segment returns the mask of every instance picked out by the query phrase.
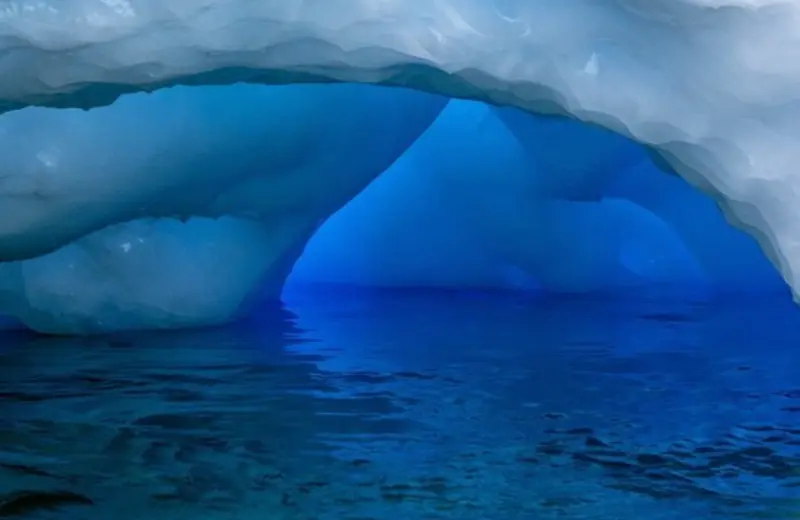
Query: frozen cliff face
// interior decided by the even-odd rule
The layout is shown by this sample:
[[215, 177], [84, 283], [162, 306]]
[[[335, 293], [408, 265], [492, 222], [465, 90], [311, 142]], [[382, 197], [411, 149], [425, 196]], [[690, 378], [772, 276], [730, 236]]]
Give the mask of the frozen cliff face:
[[[41, 330], [75, 332], [128, 328], [219, 323], [232, 318], [253, 298], [274, 295], [306, 240], [321, 223], [403, 154], [438, 114], [445, 100], [419, 92], [327, 84], [265, 88], [226, 84], [249, 83], [353, 82], [385, 84], [514, 106], [539, 115], [564, 115], [607, 128], [631, 140], [600, 131], [574, 133], [572, 121], [542, 128], [511, 111], [494, 113], [511, 143], [495, 148], [518, 166], [496, 171], [497, 186], [487, 174], [471, 175], [454, 191], [481, 196], [464, 199], [479, 234], [503, 259], [474, 257], [487, 284], [545, 285], [554, 290], [580, 290], [604, 284], [604, 276], [621, 284], [675, 277], [680, 264], [684, 279], [731, 281], [735, 266], [714, 261], [708, 236], [716, 223], [693, 227], [682, 208], [662, 195], [679, 189], [652, 172], [654, 188], [646, 189], [632, 173], [644, 156], [652, 157], [716, 200], [729, 219], [754, 236], [797, 294], [800, 283], [800, 174], [800, 102], [800, 8], [795, 1], [623, 0], [596, 1], [468, 0], [213, 1], [209, 0], [0, 0], [0, 111], [0, 196], [0, 306]], [[165, 252], [194, 258], [197, 276], [176, 277], [175, 293], [129, 289], [161, 253], [143, 250], [141, 263], [119, 255], [115, 247], [158, 235]], [[217, 303], [199, 304], [198, 280], [230, 276], [234, 271], [253, 283], [232, 283]], [[416, 160], [452, 180], [453, 164], [437, 164], [432, 152], [416, 152]], [[103, 283], [84, 301], [87, 273], [102, 273]], [[158, 89], [177, 84], [201, 86], [125, 96], [109, 107], [122, 93]], [[576, 139], [560, 154], [540, 143]], [[454, 281], [478, 280], [472, 267], [452, 276]], [[217, 262], [220, 251], [237, 251], [237, 261]], [[86, 257], [106, 269], [86, 271]], [[539, 246], [517, 239], [536, 236]], [[525, 169], [550, 173], [524, 176]]]

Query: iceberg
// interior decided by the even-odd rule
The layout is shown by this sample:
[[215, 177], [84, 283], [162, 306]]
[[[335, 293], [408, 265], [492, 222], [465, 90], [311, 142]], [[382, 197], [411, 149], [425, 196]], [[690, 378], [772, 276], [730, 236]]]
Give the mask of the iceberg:
[[782, 290], [780, 275], [796, 296], [800, 293], [800, 177], [793, 172], [799, 162], [800, 4], [786, 0], [631, 0], [550, 2], [522, 0], [340, 0], [318, 1], [172, 0], [0, 0], [0, 311], [40, 332], [77, 334], [133, 329], [215, 325], [235, 320], [263, 301], [278, 298], [284, 281], [392, 286], [489, 287], [551, 293], [617, 292], [667, 286], [699, 291]]

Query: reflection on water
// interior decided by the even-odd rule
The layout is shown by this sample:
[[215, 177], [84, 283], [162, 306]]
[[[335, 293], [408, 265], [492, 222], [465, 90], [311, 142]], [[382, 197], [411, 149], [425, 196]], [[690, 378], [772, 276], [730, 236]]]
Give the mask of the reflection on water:
[[800, 518], [800, 312], [787, 301], [701, 303], [576, 301], [520, 302], [502, 296], [407, 294], [314, 295], [313, 302], [295, 297], [284, 314], [266, 310], [260, 324], [244, 324], [223, 330], [81, 339], [4, 335], [0, 352], [0, 517], [94, 519], [423, 519], [494, 520], [562, 518], [604, 520], [663, 519]]

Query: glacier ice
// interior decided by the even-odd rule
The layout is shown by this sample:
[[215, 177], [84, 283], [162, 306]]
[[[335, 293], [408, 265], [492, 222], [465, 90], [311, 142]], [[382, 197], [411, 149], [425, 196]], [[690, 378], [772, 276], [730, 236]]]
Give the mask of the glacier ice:
[[[572, 0], [561, 2], [518, 0], [391, 0], [265, 1], [228, 0], [0, 0], [0, 199], [0, 308], [40, 331], [70, 332], [212, 324], [231, 320], [257, 299], [273, 297], [308, 239], [323, 222], [385, 170], [387, 174], [324, 227], [295, 271], [298, 279], [364, 283], [509, 286], [564, 291], [602, 290], [664, 282], [729, 289], [774, 286], [777, 280], [749, 238], [724, 226], [710, 195], [730, 221], [753, 236], [797, 296], [800, 286], [800, 178], [793, 170], [800, 161], [798, 83], [800, 79], [800, 3], [788, 0]], [[447, 102], [444, 96], [473, 99], [563, 120], [538, 120], [514, 110], [464, 102]], [[166, 266], [192, 265], [172, 277]], [[372, 88], [352, 82], [405, 88]], [[383, 221], [392, 206], [396, 221]], [[690, 190], [677, 174], [706, 195]]]

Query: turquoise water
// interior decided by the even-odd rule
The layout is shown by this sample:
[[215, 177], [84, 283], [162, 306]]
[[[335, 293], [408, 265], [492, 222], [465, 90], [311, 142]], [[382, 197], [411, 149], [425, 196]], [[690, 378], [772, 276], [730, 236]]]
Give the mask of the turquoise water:
[[0, 352], [0, 503], [0, 518], [135, 519], [387, 519], [590, 519], [594, 520], [800, 518], [800, 312], [784, 297], [718, 302], [571, 300], [528, 301], [501, 295], [403, 292], [297, 295], [289, 299], [286, 311], [264, 310], [261, 321], [221, 330], [79, 339], [5, 335]]

